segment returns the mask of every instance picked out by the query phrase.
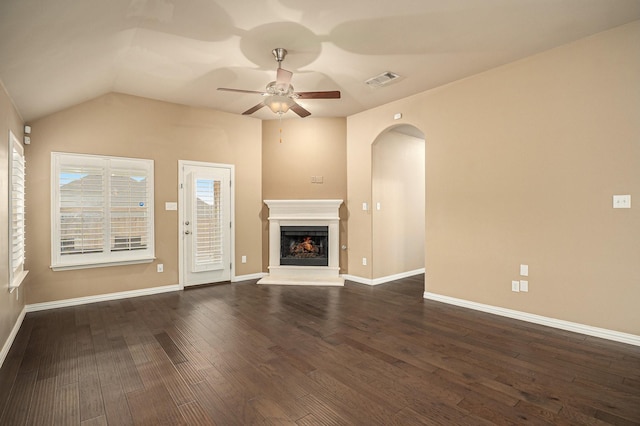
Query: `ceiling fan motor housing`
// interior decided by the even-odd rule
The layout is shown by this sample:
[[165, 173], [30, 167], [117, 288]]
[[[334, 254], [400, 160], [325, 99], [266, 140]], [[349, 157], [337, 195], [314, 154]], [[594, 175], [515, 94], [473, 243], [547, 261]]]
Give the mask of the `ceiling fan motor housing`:
[[272, 50], [272, 54], [273, 54], [276, 60], [279, 64], [283, 61], [287, 53], [287, 50], [283, 48], [276, 48]]

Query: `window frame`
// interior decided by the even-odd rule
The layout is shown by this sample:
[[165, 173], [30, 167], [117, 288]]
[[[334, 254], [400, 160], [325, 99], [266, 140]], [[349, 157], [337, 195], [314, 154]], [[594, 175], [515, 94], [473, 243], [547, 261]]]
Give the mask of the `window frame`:
[[[55, 271], [91, 268], [146, 263], [155, 261], [154, 184], [154, 161], [149, 159], [58, 152], [51, 152], [51, 268]], [[61, 225], [61, 203], [60, 176], [63, 168], [78, 165], [87, 166], [93, 168], [100, 168], [104, 178], [101, 185], [103, 195], [102, 214], [102, 251], [98, 252], [62, 253], [61, 240], [63, 239]], [[120, 242], [115, 242], [113, 248], [111, 235], [112, 229], [111, 213], [115, 204], [111, 197], [112, 182], [110, 178], [113, 171], [122, 170], [123, 165], [128, 165], [133, 169], [145, 172], [147, 185], [145, 197], [147, 210], [145, 231], [147, 236], [146, 247], [126, 250], [122, 250], [116, 247]]]
[[[24, 280], [28, 272], [25, 268], [26, 256], [26, 208], [25, 204], [26, 200], [26, 159], [24, 151], [24, 147], [12, 131], [9, 131], [8, 170], [8, 238], [9, 291], [12, 292], [19, 287]], [[17, 232], [14, 228], [14, 211], [15, 205], [14, 200], [15, 180], [16, 176], [22, 180], [21, 207], [21, 231]], [[20, 250], [22, 253], [20, 262], [16, 264], [13, 254], [14, 252], [14, 242], [17, 233], [19, 236]], [[14, 150], [22, 158], [21, 169], [16, 170], [14, 159]]]

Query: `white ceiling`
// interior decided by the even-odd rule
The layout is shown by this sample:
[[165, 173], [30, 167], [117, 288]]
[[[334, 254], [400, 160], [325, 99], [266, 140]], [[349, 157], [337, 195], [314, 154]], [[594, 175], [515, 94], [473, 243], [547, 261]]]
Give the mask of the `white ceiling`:
[[[305, 100], [299, 102], [316, 116], [346, 116], [468, 76], [640, 18], [640, 0], [252, 0], [0, 0], [0, 77], [26, 122], [112, 91], [240, 114], [262, 100], [259, 95], [215, 91], [218, 86], [262, 91], [275, 77], [276, 63], [270, 51], [277, 46], [290, 51], [282, 66], [294, 72], [292, 83], [297, 91], [341, 90], [341, 100]], [[387, 70], [400, 74], [402, 78], [378, 90], [368, 87], [364, 81]], [[276, 117], [265, 107], [253, 116], [265, 119]]]

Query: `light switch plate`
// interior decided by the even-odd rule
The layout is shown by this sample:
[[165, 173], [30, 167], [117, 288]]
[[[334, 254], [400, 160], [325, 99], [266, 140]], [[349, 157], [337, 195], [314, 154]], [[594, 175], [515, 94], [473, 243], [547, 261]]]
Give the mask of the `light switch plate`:
[[512, 291], [515, 292], [519, 292], [520, 290], [520, 281], [512, 281]]
[[520, 267], [520, 275], [523, 276], [528, 276], [528, 265], [521, 264]]
[[631, 208], [631, 195], [614, 195], [613, 198], [613, 208]]
[[519, 288], [520, 292], [528, 292], [528, 281], [524, 280], [520, 280], [519, 283]]
[[168, 211], [176, 211], [178, 207], [177, 206], [177, 202], [165, 202], [165, 210]]

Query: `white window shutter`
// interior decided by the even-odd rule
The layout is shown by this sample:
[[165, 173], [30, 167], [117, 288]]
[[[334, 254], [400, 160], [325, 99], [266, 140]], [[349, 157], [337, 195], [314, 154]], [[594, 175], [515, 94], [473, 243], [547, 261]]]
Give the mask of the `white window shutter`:
[[110, 175], [110, 245], [112, 251], [127, 251], [145, 249], [149, 244], [149, 186], [148, 171], [141, 168], [136, 168], [134, 164], [127, 168], [125, 164], [113, 164]]
[[153, 161], [149, 160], [76, 154], [52, 153], [52, 215], [52, 268], [56, 270], [145, 262], [154, 260], [153, 213]]
[[104, 239], [104, 204], [105, 200], [104, 183], [104, 168], [88, 165], [62, 165], [59, 174], [59, 185], [60, 201], [59, 205], [60, 245], [59, 249], [61, 256], [66, 256], [85, 253], [103, 253]]
[[11, 230], [11, 239], [10, 243], [11, 257], [11, 274], [12, 278], [19, 275], [24, 269], [25, 255], [25, 160], [22, 146], [13, 136], [12, 140], [11, 161]]
[[199, 272], [223, 269], [223, 254], [222, 222], [221, 187], [222, 181], [206, 178], [206, 179], [194, 177], [193, 183], [195, 190], [194, 204], [191, 211], [195, 211], [193, 231], [193, 264], [191, 269], [195, 272]]

